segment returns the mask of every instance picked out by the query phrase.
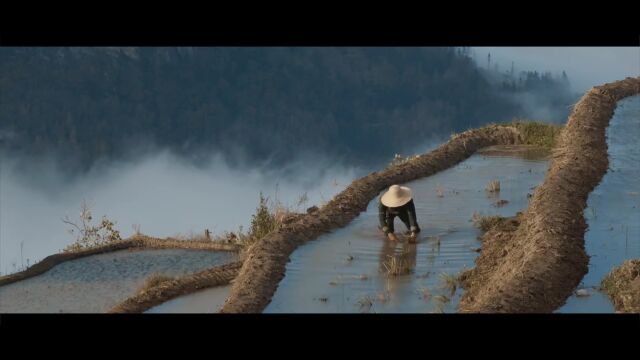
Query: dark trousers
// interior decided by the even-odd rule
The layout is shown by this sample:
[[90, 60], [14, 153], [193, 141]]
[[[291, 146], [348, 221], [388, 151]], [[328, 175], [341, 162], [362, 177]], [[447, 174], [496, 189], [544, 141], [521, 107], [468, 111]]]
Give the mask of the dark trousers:
[[[408, 216], [405, 212], [401, 212], [400, 214], [396, 215], [387, 215], [385, 218], [385, 223], [387, 227], [388, 227], [390, 232], [395, 232], [394, 225], [394, 221], [396, 216], [404, 223], [408, 230], [410, 229], [410, 224]], [[416, 232], [418, 233], [420, 232], [420, 228], [418, 226]]]

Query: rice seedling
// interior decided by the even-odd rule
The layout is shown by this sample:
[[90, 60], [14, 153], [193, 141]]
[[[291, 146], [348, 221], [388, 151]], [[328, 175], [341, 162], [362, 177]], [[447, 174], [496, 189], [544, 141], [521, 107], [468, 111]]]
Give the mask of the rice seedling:
[[458, 280], [452, 275], [447, 273], [443, 273], [441, 274], [440, 275], [440, 279], [443, 286], [443, 287], [449, 291], [450, 296], [453, 296], [457, 288], [457, 286]]
[[432, 295], [431, 294], [430, 290], [427, 288], [426, 287], [418, 289], [418, 293], [424, 301], [428, 301], [430, 300]]
[[357, 304], [362, 311], [366, 313], [370, 311], [372, 308], [374, 304], [375, 299], [369, 296], [364, 296], [358, 300]]
[[485, 190], [491, 193], [496, 193], [500, 192], [500, 181], [498, 180], [494, 180], [490, 181]]
[[504, 218], [500, 216], [494, 215], [493, 216], [487, 215], [483, 215], [480, 213], [474, 212], [471, 219], [475, 226], [479, 228], [485, 232], [489, 230], [493, 227], [501, 222]]

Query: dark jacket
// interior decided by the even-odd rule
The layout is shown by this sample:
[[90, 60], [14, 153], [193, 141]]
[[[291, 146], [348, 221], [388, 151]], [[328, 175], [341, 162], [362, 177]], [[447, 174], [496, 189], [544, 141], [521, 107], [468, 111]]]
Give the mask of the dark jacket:
[[396, 216], [400, 218], [410, 231], [416, 232], [420, 232], [416, 217], [415, 205], [412, 198], [408, 203], [399, 207], [386, 207], [380, 200], [378, 204], [379, 214], [379, 228], [386, 234], [394, 231], [394, 220]]

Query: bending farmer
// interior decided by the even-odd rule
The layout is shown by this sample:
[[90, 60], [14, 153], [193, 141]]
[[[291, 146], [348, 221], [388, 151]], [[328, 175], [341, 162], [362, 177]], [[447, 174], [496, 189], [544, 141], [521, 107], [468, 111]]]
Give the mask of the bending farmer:
[[379, 210], [379, 228], [391, 241], [397, 241], [398, 239], [394, 233], [394, 220], [397, 215], [410, 231], [406, 233], [410, 233], [409, 242], [415, 242], [417, 234], [420, 230], [417, 221], [415, 207], [412, 197], [412, 192], [410, 188], [393, 184], [386, 193], [381, 196], [378, 206]]

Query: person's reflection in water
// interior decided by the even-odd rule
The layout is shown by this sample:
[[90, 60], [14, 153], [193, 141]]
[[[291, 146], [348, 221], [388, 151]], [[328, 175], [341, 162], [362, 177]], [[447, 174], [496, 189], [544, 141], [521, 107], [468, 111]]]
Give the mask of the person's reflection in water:
[[414, 272], [417, 262], [417, 244], [406, 241], [401, 242], [393, 241], [385, 241], [381, 249], [379, 270], [386, 279], [386, 291], [392, 296], [398, 296], [397, 291], [403, 282], [402, 280], [409, 276]]

